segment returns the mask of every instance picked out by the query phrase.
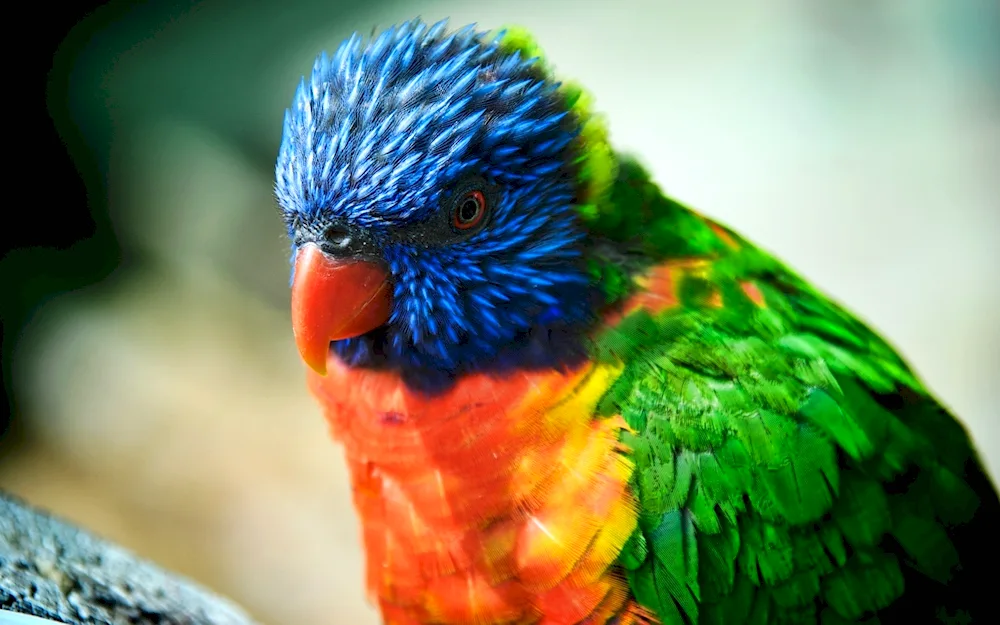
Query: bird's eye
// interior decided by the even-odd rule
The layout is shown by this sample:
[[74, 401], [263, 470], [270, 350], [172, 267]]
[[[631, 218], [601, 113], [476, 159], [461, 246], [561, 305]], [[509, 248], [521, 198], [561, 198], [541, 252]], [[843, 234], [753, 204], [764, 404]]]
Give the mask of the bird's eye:
[[452, 225], [459, 230], [469, 230], [474, 228], [482, 222], [486, 215], [488, 208], [486, 198], [483, 192], [479, 190], [470, 190], [463, 194], [457, 201], [453, 210], [452, 221]]

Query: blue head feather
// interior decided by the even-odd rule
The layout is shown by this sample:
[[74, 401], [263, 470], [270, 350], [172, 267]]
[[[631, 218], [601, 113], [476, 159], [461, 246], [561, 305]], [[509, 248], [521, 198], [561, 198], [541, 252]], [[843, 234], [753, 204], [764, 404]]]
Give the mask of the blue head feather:
[[[580, 129], [553, 83], [534, 67], [534, 60], [500, 50], [499, 37], [491, 40], [472, 26], [448, 34], [445, 21], [431, 26], [417, 20], [389, 29], [367, 43], [355, 34], [329, 58], [325, 53], [316, 60], [310, 80], [303, 80], [285, 117], [284, 134], [276, 167], [276, 193], [295, 247], [321, 237], [331, 223], [361, 232], [388, 268], [394, 286], [393, 307], [388, 325], [366, 335], [332, 343], [333, 350], [350, 365], [395, 367], [413, 379], [510, 366], [549, 365], [579, 351], [573, 338], [593, 317], [594, 294], [583, 264], [584, 233], [573, 204], [576, 193], [573, 142]], [[486, 190], [491, 211], [486, 225], [467, 235], [449, 228], [448, 201], [470, 185]]]

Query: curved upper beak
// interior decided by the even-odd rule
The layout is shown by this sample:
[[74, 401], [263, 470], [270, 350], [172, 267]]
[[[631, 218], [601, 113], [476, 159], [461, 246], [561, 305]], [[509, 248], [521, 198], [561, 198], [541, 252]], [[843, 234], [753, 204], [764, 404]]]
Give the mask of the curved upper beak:
[[354, 259], [341, 259], [328, 256], [315, 244], [306, 244], [299, 249], [296, 255], [291, 297], [293, 330], [297, 347], [304, 362], [321, 375], [325, 375], [330, 342], [359, 336], [386, 323], [391, 312], [391, 288], [386, 271], [376, 263]]

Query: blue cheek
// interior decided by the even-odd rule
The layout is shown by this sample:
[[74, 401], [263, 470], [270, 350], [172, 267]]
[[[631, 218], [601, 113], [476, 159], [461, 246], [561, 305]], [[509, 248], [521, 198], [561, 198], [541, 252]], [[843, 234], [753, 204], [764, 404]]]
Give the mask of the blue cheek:
[[543, 324], [562, 319], [563, 316], [560, 308], [556, 306], [551, 306], [542, 314], [539, 320]]

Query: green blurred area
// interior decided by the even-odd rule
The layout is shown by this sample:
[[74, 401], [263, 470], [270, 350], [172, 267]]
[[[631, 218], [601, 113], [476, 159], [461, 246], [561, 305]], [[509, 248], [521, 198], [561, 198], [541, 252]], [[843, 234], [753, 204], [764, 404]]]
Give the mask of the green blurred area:
[[[75, 175], [59, 170], [52, 172], [59, 198], [86, 199], [86, 205], [51, 211], [58, 223], [38, 230], [24, 229], [14, 247], [3, 255], [0, 273], [6, 292], [2, 301], [4, 386], [10, 393], [12, 414], [23, 417], [11, 379], [12, 358], [24, 327], [31, 322], [35, 312], [52, 299], [98, 283], [111, 288], [112, 278], [157, 261], [134, 232], [120, 226], [132, 208], [122, 208], [122, 186], [130, 175], [128, 157], [121, 157], [121, 147], [152, 120], [169, 119], [197, 126], [238, 150], [261, 177], [269, 177], [280, 135], [282, 113], [296, 77], [288, 74], [289, 57], [301, 37], [329, 37], [331, 46], [360, 23], [355, 3], [341, 1], [284, 3], [196, 2], [138, 2], [133, 0], [106, 3], [87, 15], [67, 33], [54, 52], [46, 83], [45, 103], [56, 130], [77, 171]], [[30, 424], [14, 418], [12, 432], [20, 438], [29, 433]], [[366, 10], [388, 3], [377, 1], [366, 4]]]
[[363, 564], [343, 464], [304, 385], [287, 318], [288, 248], [272, 197], [272, 170], [285, 106], [320, 49], [332, 50], [345, 36], [422, 15], [430, 21], [450, 15], [457, 26], [475, 20], [485, 28], [518, 22], [534, 30], [559, 71], [588, 85], [608, 115], [614, 143], [639, 153], [667, 189], [765, 245], [884, 331], [968, 424], [995, 473], [1000, 464], [1000, 428], [995, 421], [1000, 364], [999, 291], [994, 274], [1000, 263], [1000, 150], [1000, 4], [986, 0], [774, 3], [763, 0], [493, 1], [219, 1], [110, 3], [80, 22], [57, 51], [48, 80], [48, 110], [79, 172], [54, 184], [82, 199], [62, 219], [2, 258], [4, 383], [16, 394], [14, 434], [0, 443], [0, 485], [229, 595], [269, 623], [376, 623], [362, 591]]

